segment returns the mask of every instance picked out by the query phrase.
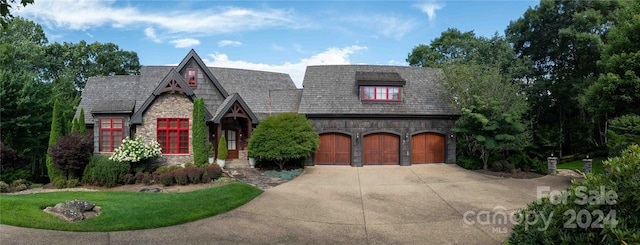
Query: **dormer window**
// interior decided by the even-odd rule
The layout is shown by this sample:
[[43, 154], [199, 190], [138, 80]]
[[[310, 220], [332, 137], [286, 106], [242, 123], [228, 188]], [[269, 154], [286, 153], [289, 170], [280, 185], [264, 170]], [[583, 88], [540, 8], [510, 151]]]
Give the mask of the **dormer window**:
[[361, 86], [361, 96], [362, 100], [385, 101], [400, 101], [400, 87], [392, 86]]
[[188, 69], [187, 72], [187, 80], [188, 86], [195, 87], [197, 84], [197, 78], [196, 69]]
[[398, 73], [392, 72], [363, 72], [357, 71], [355, 75], [356, 82], [360, 89], [360, 97], [362, 101], [401, 101], [401, 88], [407, 83]]

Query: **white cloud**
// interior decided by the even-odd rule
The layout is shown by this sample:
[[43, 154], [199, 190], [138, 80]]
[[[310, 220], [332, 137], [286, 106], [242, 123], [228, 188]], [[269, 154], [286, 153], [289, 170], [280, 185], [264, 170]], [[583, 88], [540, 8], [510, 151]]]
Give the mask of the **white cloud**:
[[175, 48], [184, 48], [196, 46], [200, 44], [200, 41], [196, 39], [189, 38], [185, 38], [183, 39], [177, 39], [170, 41], [169, 42], [169, 43], [174, 44]]
[[320, 53], [315, 54], [308, 58], [304, 58], [296, 63], [287, 62], [280, 65], [274, 65], [259, 63], [252, 63], [247, 61], [237, 60], [231, 60], [226, 54], [220, 53], [209, 54], [211, 59], [202, 59], [209, 66], [247, 69], [278, 72], [289, 74], [297, 87], [302, 87], [302, 83], [306, 67], [312, 65], [329, 65], [352, 64], [349, 60], [349, 56], [357, 51], [366, 50], [367, 47], [353, 45], [355, 46], [351, 46], [342, 48], [330, 48]]
[[161, 41], [157, 36], [153, 27], [149, 27], [144, 30], [145, 36], [146, 36], [151, 40], [154, 42], [159, 43], [161, 43]]
[[242, 44], [242, 43], [238, 41], [228, 40], [222, 40], [218, 42], [218, 46], [221, 47], [230, 46], [234, 47], [241, 46]]
[[429, 21], [433, 21], [435, 19], [436, 15], [435, 11], [444, 8], [444, 4], [437, 3], [434, 1], [430, 1], [432, 2], [425, 2], [418, 4], [412, 5], [420, 10], [424, 13], [428, 15]]
[[160, 30], [169, 33], [182, 33], [215, 34], [235, 32], [275, 26], [284, 26], [291, 27], [296, 25], [299, 21], [294, 21], [292, 11], [287, 9], [273, 9], [269, 8], [255, 9], [250, 9], [235, 7], [222, 7], [184, 11], [176, 10], [161, 11], [138, 8], [129, 5], [125, 6], [115, 5], [115, 0], [101, 1], [97, 0], [70, 0], [66, 1], [37, 1], [33, 4], [15, 11], [16, 15], [25, 16], [51, 28], [58, 28], [76, 30], [86, 30], [90, 28], [110, 25], [115, 28], [122, 28], [140, 25], [155, 26], [154, 32]]
[[416, 21], [412, 19], [405, 19], [401, 17], [390, 15], [385, 15], [375, 14], [373, 15], [363, 15], [347, 17], [346, 21], [355, 23], [359, 26], [375, 30], [376, 34], [380, 34], [386, 37], [397, 39], [401, 39], [404, 35], [412, 31], [417, 25]]

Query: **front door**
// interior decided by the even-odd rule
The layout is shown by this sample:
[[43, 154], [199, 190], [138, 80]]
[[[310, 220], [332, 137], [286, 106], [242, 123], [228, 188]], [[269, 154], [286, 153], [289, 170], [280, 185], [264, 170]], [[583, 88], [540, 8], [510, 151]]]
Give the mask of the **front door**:
[[234, 130], [223, 130], [223, 134], [225, 137], [227, 141], [228, 156], [227, 159], [238, 159], [238, 132]]

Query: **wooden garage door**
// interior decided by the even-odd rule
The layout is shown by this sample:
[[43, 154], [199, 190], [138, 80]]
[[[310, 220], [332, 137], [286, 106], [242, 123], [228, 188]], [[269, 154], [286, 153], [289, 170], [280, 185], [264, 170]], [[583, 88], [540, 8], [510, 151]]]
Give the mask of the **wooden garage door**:
[[351, 137], [343, 134], [331, 133], [320, 135], [320, 145], [315, 155], [315, 165], [350, 165], [351, 161]]
[[378, 133], [365, 136], [363, 142], [364, 140], [363, 151], [364, 156], [363, 163], [365, 165], [399, 165], [399, 136], [383, 133]]
[[412, 136], [412, 164], [437, 163], [444, 163], [444, 154], [445, 150], [444, 143], [444, 136], [439, 134], [431, 133], [424, 133]]

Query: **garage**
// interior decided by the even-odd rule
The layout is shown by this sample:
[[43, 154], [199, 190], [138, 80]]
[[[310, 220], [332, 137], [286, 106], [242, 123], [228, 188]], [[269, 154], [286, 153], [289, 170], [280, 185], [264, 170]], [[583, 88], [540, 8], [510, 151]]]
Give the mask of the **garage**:
[[351, 161], [351, 137], [347, 135], [336, 133], [329, 133], [325, 134], [320, 134], [320, 144], [318, 149], [315, 154], [315, 161], [314, 159], [316, 165], [350, 165]]
[[383, 133], [378, 133], [374, 134], [366, 135], [363, 140], [363, 165], [399, 165], [400, 161], [399, 152], [400, 152], [399, 143], [400, 143], [399, 136], [391, 134]]
[[445, 147], [444, 136], [440, 134], [432, 133], [422, 133], [422, 134], [413, 135], [411, 145], [412, 143], [412, 158], [411, 163], [414, 164], [440, 163], [444, 163], [444, 157]]

